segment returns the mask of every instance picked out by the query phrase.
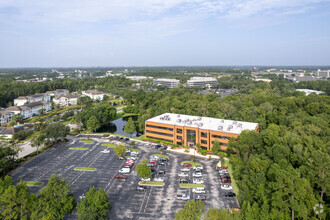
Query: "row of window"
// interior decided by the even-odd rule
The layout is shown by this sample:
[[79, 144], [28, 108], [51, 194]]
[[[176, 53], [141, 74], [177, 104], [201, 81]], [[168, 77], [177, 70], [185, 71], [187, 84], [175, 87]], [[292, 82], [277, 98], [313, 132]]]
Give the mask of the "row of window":
[[148, 135], [146, 137], [155, 139], [160, 140], [166, 141], [173, 142], [173, 140], [163, 138], [155, 137]]
[[228, 140], [230, 139], [230, 137], [217, 135], [212, 135], [213, 138], [223, 139]]
[[[212, 135], [213, 138], [216, 138], [228, 140], [230, 139], [230, 137], [217, 135]], [[208, 135], [207, 132], [201, 132], [201, 137], [206, 138], [207, 138]], [[177, 129], [177, 133], [180, 134], [182, 134], [182, 129]]]
[[147, 124], [146, 127], [154, 128], [166, 130], [171, 131], [173, 131], [173, 128], [164, 127], [151, 125]]
[[154, 131], [146, 130], [147, 134], [148, 133], [156, 134], [164, 136], [173, 137], [173, 134], [168, 134]]

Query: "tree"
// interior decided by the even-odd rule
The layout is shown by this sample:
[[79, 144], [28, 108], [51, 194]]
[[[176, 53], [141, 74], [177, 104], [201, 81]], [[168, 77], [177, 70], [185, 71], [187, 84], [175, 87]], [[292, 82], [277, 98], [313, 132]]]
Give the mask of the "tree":
[[148, 161], [149, 160], [145, 159], [139, 164], [137, 164], [136, 168], [137, 174], [138, 174], [140, 179], [143, 178], [150, 178], [151, 176], [151, 169], [148, 165], [147, 167]]
[[195, 201], [187, 201], [185, 205], [184, 204], [184, 209], [179, 210], [175, 215], [175, 220], [199, 220], [201, 216], [205, 209], [205, 204], [201, 201], [193, 202]]
[[87, 96], [83, 96], [78, 99], [78, 103], [76, 104], [81, 105], [85, 105], [93, 102], [93, 100], [89, 97]]
[[0, 147], [0, 174], [3, 174], [10, 169], [16, 165], [16, 159], [15, 159], [18, 153], [18, 151], [19, 149], [14, 145], [10, 145], [6, 147]]
[[126, 134], [131, 134], [135, 132], [136, 132], [136, 128], [133, 120], [132, 117], [130, 117], [127, 122], [124, 128], [124, 132], [128, 133]]
[[17, 123], [17, 121], [12, 119], [13, 120], [9, 121], [8, 125], [11, 126], [11, 127], [16, 125]]
[[98, 119], [94, 116], [92, 116], [87, 122], [87, 128], [92, 130], [95, 131], [100, 128], [101, 125]]
[[47, 186], [43, 188], [38, 196], [38, 201], [36, 207], [31, 216], [31, 219], [63, 219], [64, 215], [71, 213], [75, 209], [76, 203], [74, 197], [72, 193], [70, 193], [70, 188], [64, 178], [60, 179], [58, 175], [54, 174], [49, 179]]
[[86, 219], [91, 220], [109, 219], [108, 212], [110, 205], [108, 201], [107, 193], [102, 189], [97, 190], [93, 187], [91, 187], [89, 191], [86, 194], [85, 198], [80, 201], [77, 212], [78, 214], [78, 219], [82, 219], [82, 220]]
[[70, 130], [70, 128], [59, 122], [47, 126], [44, 131], [45, 134], [47, 139], [53, 139], [55, 142], [60, 139], [64, 139], [66, 137]]
[[221, 149], [220, 144], [218, 141], [215, 141], [213, 145], [212, 150], [213, 154], [216, 155], [220, 152]]
[[38, 150], [40, 146], [44, 144], [46, 140], [46, 134], [42, 132], [40, 132], [38, 133], [32, 137], [31, 141], [31, 145], [32, 147], [36, 147], [37, 149], [37, 153], [38, 155]]
[[27, 218], [31, 213], [34, 206], [34, 204], [36, 200], [36, 196], [34, 194], [30, 194], [29, 190], [24, 181], [22, 179], [16, 186], [12, 184], [8, 186], [7, 187], [2, 195], [1, 194], [0, 201], [0, 206], [1, 212], [0, 217], [3, 217], [0, 219], [27, 219]]
[[16, 114], [18, 115], [14, 115], [12, 118], [12, 120], [19, 122], [21, 122], [24, 118], [25, 117], [21, 114]]
[[203, 219], [206, 220], [240, 220], [242, 219], [240, 215], [237, 213], [236, 212], [232, 213], [225, 209], [222, 209], [210, 208], [207, 212]]
[[121, 144], [119, 145], [114, 148], [114, 151], [118, 157], [122, 157], [126, 152], [126, 147], [123, 145]]

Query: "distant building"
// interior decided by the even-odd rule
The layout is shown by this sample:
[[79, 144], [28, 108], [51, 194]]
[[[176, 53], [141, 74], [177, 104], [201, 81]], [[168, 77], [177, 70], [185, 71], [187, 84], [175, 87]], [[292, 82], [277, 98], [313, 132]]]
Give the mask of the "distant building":
[[313, 77], [315, 76], [301, 76], [303, 77], [297, 76], [293, 76], [289, 77], [285, 77], [285, 80], [295, 83], [297, 83], [303, 81], [311, 81], [324, 80], [324, 79]]
[[12, 138], [14, 134], [20, 131], [25, 130], [29, 130], [34, 128], [34, 125], [30, 124], [23, 124], [25, 125], [21, 125], [14, 127], [0, 127], [0, 136], [2, 136], [6, 138]]
[[250, 70], [253, 72], [259, 72], [259, 69], [256, 67], [254, 67]]
[[254, 79], [254, 81], [260, 81], [269, 83], [273, 80], [269, 79], [264, 79], [260, 78], [258, 79]]
[[78, 104], [78, 99], [83, 95], [79, 95], [71, 94], [73, 95], [69, 95], [56, 97], [53, 99], [54, 104], [59, 105], [65, 107], [65, 106], [76, 105]]
[[85, 90], [87, 91], [82, 91], [82, 94], [89, 97], [94, 100], [103, 100], [104, 94], [103, 92], [100, 92], [96, 90]]
[[10, 120], [11, 122], [12, 117], [15, 115], [14, 112], [9, 111], [5, 110], [0, 110], [0, 126], [1, 126], [8, 123]]
[[320, 69], [317, 71], [318, 77], [329, 78], [330, 78], [330, 70], [320, 70]]
[[159, 86], [163, 86], [167, 87], [172, 88], [178, 87], [178, 85], [180, 81], [175, 79], [168, 79], [160, 78], [158, 79], [154, 79], [153, 81], [153, 85]]
[[149, 78], [153, 78], [153, 77], [139, 76], [126, 76], [127, 79], [130, 79], [134, 81], [138, 81], [147, 80]]
[[63, 89], [57, 89], [53, 91], [48, 91], [44, 94], [47, 94], [52, 97], [63, 96], [67, 95], [68, 93], [69, 95], [69, 90]]
[[325, 92], [315, 90], [303, 89], [295, 89], [300, 92], [305, 92], [305, 93], [307, 96], [311, 94], [312, 93], [316, 93], [318, 95], [323, 93]]
[[7, 108], [7, 109], [0, 111], [1, 112], [5, 111], [6, 113], [10, 112], [14, 115], [21, 114], [24, 118], [24, 119], [32, 117], [35, 115], [39, 115], [39, 110], [43, 109], [44, 112], [47, 112], [51, 110], [51, 104], [50, 102], [42, 101], [37, 101], [39, 102], [26, 103], [28, 104], [17, 106], [12, 106]]
[[214, 87], [218, 85], [218, 83], [216, 79], [211, 77], [193, 77], [188, 80], [187, 82], [189, 87]]
[[21, 96], [15, 99], [14, 100], [14, 105], [16, 106], [20, 106], [24, 105], [28, 103], [39, 102], [41, 101], [50, 102], [50, 95], [49, 95], [45, 93], [36, 93], [36, 94], [29, 96]]

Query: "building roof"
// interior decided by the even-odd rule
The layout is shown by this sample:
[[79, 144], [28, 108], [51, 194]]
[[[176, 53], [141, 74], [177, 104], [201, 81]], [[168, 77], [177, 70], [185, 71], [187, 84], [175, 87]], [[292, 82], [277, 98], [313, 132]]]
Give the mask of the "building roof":
[[325, 92], [315, 90], [303, 89], [295, 89], [300, 92], [305, 92], [306, 95], [308, 95], [312, 93], [316, 93], [318, 95], [323, 93]]
[[29, 99], [25, 96], [20, 96], [15, 99], [17, 100], [25, 100]]
[[23, 105], [30, 108], [31, 108], [39, 106], [42, 106], [48, 103], [49, 102], [43, 101], [37, 101], [39, 102], [34, 102]]
[[105, 93], [95, 90], [87, 90], [82, 92], [85, 92], [83, 93], [95, 95], [101, 95]]
[[32, 124], [25, 124], [23, 125], [22, 125], [14, 127], [0, 127], [0, 135], [12, 135], [22, 130], [26, 130], [31, 129], [34, 127]]
[[169, 113], [165, 113], [163, 114], [147, 120], [147, 122], [151, 122], [168, 124], [173, 125], [180, 126], [184, 126], [198, 128], [205, 130], [209, 130], [228, 133], [236, 134], [240, 134], [244, 130], [256, 130], [258, 126], [258, 123], [247, 122], [230, 120], [216, 118], [204, 117], [188, 115], [184, 115]]
[[159, 79], [154, 79], [155, 81], [159, 81], [172, 82], [179, 82], [179, 80], [175, 79], [169, 79], [161, 78], [157, 78]]
[[215, 78], [211, 77], [191, 77], [189, 81], [188, 79], [188, 82], [205, 82], [210, 81], [214, 82], [212, 81], [217, 81]]

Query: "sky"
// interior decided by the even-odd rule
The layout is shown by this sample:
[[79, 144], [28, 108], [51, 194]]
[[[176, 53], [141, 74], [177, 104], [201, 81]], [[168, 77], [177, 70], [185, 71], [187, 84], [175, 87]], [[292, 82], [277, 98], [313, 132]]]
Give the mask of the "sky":
[[254, 66], [289, 65], [330, 65], [330, 0], [0, 0], [0, 67], [100, 67], [123, 66], [231, 66], [250, 65]]

